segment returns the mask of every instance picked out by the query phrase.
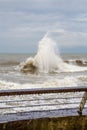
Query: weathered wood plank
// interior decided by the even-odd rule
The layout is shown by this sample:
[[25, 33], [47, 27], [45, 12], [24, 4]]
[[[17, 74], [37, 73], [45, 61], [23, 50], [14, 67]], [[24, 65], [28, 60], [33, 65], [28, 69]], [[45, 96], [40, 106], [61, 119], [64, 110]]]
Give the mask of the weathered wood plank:
[[[28, 120], [37, 119], [44, 118], [42, 119], [46, 118], [50, 118], [63, 117], [78, 116], [77, 109], [78, 108], [71, 108], [73, 109], [69, 108], [67, 109], [62, 109], [56, 110], [52, 110], [38, 111], [34, 111], [24, 112], [14, 113], [8, 114], [0, 115], [0, 124], [10, 122], [17, 121]], [[83, 115], [87, 115], [87, 108], [85, 108], [83, 112]]]
[[78, 112], [81, 116], [82, 114], [83, 108], [84, 108], [87, 98], [87, 92], [84, 92], [82, 99], [79, 106]]

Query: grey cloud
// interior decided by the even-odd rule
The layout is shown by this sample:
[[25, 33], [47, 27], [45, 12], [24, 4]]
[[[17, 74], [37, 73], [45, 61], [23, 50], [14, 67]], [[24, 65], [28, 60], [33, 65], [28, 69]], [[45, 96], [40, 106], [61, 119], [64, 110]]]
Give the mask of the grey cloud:
[[87, 1], [85, 0], [38, 0], [0, 0], [0, 45], [2, 48], [2, 44], [9, 46], [10, 50], [15, 43], [15, 46], [22, 49], [25, 45], [26, 50], [29, 46], [29, 48], [34, 50], [38, 43], [38, 42], [43, 36], [47, 31], [51, 32], [51, 36], [52, 36], [54, 40], [56, 40], [59, 46], [75, 46], [87, 46], [87, 42], [86, 44], [87, 38], [87, 28], [86, 30], [87, 25], [86, 21], [87, 21], [86, 15], [87, 9]]
[[59, 12], [57, 11], [62, 12], [63, 12], [63, 13], [68, 11], [73, 12], [80, 11], [84, 10], [82, 11], [87, 11], [87, 1], [85, 0], [65, 0], [67, 1], [63, 0], [0, 0], [0, 10], [5, 10], [7, 11], [11, 10], [15, 11], [19, 10], [26, 11], [32, 11], [36, 10], [36, 14], [37, 12], [40, 13], [44, 11], [45, 12], [51, 11], [52, 12]]

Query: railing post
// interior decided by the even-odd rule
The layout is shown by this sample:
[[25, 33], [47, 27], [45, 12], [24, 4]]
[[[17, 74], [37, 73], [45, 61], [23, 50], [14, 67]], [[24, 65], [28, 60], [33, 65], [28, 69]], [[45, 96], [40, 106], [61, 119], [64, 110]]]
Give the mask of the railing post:
[[80, 103], [78, 111], [79, 115], [82, 115], [82, 112], [84, 108], [87, 98], [87, 92], [84, 92], [82, 99]]

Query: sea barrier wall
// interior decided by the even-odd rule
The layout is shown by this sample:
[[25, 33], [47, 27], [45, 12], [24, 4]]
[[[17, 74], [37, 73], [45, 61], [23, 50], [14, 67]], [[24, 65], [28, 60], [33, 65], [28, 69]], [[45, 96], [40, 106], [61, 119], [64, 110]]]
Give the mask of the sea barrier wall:
[[72, 116], [74, 117], [70, 116], [72, 117], [63, 117], [51, 118], [37, 119], [17, 121], [12, 122], [8, 123], [4, 123], [0, 124], [0, 130], [87, 130], [87, 116]]

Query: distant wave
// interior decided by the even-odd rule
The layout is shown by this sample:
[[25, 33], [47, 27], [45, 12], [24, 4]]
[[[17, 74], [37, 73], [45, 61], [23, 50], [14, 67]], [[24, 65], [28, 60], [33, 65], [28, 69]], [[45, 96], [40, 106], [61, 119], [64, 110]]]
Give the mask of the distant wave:
[[0, 66], [12, 66], [19, 65], [21, 63], [17, 61], [6, 61], [4, 62], [0, 62]]

